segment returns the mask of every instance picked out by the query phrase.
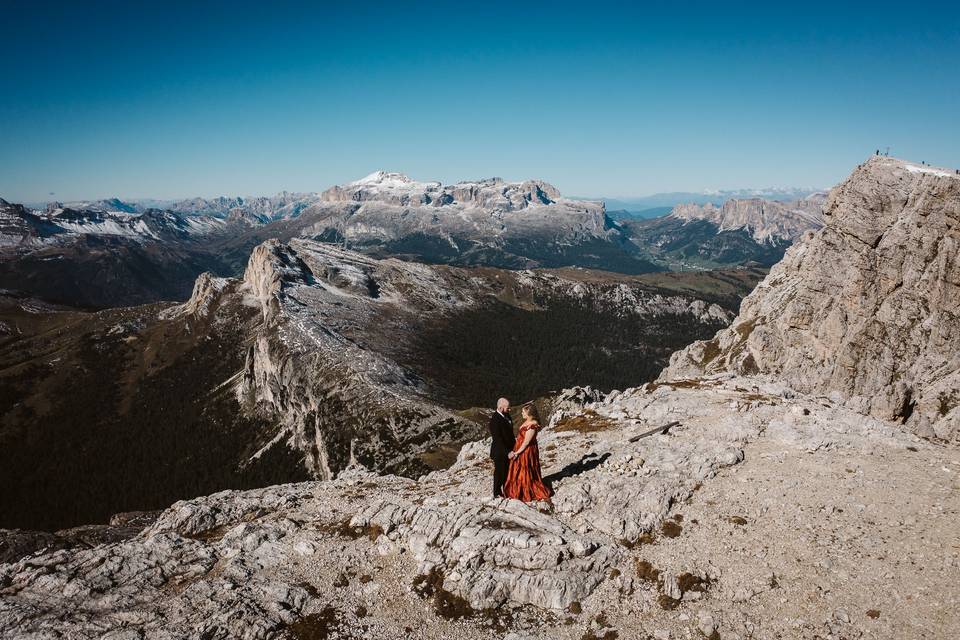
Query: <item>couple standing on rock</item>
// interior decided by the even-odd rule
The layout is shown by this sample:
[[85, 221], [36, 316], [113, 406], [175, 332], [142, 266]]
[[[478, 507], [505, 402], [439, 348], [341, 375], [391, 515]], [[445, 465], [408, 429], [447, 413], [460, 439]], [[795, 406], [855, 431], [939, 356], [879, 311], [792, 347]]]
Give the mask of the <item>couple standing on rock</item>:
[[537, 435], [541, 428], [540, 419], [537, 409], [532, 403], [523, 406], [522, 411], [523, 422], [516, 437], [513, 432], [513, 421], [509, 414], [510, 404], [506, 398], [500, 398], [497, 403], [497, 408], [490, 419], [489, 428], [492, 439], [490, 454], [494, 464], [494, 496], [516, 499], [526, 502], [537, 501], [548, 501], [552, 493], [542, 480]]

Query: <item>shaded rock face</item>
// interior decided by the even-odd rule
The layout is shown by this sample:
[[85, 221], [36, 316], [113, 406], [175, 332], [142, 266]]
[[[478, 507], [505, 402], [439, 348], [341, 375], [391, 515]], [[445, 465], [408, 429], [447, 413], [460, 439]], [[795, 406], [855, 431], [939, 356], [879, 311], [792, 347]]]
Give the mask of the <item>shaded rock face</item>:
[[886, 419], [895, 420], [926, 436], [955, 441], [960, 433], [960, 194], [960, 177], [952, 172], [876, 156], [860, 167], [831, 193], [824, 212], [827, 226], [791, 250], [742, 305], [738, 318], [711, 341], [699, 342], [674, 355], [660, 379], [672, 379], [725, 370], [776, 375], [803, 392], [838, 393], [852, 408]]
[[0, 529], [0, 564], [11, 563], [39, 552], [48, 552], [64, 549], [88, 549], [104, 544], [110, 544], [131, 539], [153, 523], [160, 514], [160, 511], [119, 513], [111, 517], [109, 524], [99, 525], [86, 525], [60, 530], [54, 533], [39, 531]]
[[173, 307], [159, 304], [91, 312], [52, 307], [32, 299], [0, 296], [0, 317], [7, 328], [0, 336], [0, 528], [55, 530], [93, 523], [106, 523], [112, 514], [124, 511], [161, 508], [179, 498], [230, 488], [245, 488], [309, 478], [298, 454], [278, 446], [250, 459], [276, 436], [277, 425], [242, 412], [232, 387], [243, 368], [250, 334], [262, 323], [260, 308], [245, 302], [237, 281], [203, 276], [198, 281], [190, 303]]

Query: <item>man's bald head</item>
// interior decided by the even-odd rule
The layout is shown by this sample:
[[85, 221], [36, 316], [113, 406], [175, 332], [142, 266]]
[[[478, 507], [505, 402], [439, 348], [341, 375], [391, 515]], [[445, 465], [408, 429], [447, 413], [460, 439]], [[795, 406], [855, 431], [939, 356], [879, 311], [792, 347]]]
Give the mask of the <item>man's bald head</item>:
[[499, 398], [497, 402], [497, 411], [505, 413], [509, 410], [510, 406], [509, 400], [505, 398]]

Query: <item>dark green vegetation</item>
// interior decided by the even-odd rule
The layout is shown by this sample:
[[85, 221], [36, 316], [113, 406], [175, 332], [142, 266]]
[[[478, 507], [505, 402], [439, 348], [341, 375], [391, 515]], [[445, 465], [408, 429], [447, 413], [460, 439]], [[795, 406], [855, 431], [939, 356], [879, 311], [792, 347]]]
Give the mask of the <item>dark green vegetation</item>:
[[709, 337], [725, 325], [721, 323], [703, 323], [689, 314], [667, 314], [646, 317], [612, 312], [600, 312], [591, 301], [553, 300], [541, 309], [529, 310], [500, 303], [467, 311], [429, 326], [419, 334], [411, 348], [410, 358], [423, 376], [434, 383], [446, 401], [454, 406], [485, 406], [494, 398], [504, 395], [517, 400], [531, 399], [570, 386], [589, 385], [606, 390], [637, 385], [656, 378], [673, 351], [696, 340]]
[[275, 432], [273, 425], [240, 415], [229, 387], [217, 388], [242, 367], [244, 326], [257, 320], [255, 309], [220, 310], [215, 328], [206, 320], [188, 319], [156, 320], [157, 305], [89, 314], [70, 312], [31, 314], [4, 298], [0, 313], [6, 335], [0, 334], [0, 507], [0, 528], [56, 529], [88, 522], [105, 522], [111, 514], [123, 511], [166, 507], [174, 501], [227, 488], [245, 488], [307, 478], [299, 459], [283, 447], [271, 447], [256, 463], [241, 469], [238, 464], [264, 445]]
[[686, 221], [670, 217], [663, 217], [650, 220], [623, 220], [622, 223], [637, 246], [648, 258], [670, 269], [697, 267], [702, 268], [722, 268], [755, 263], [762, 266], [769, 267], [781, 260], [790, 243], [757, 243], [748, 230], [742, 229], [720, 231], [716, 224], [705, 220]]
[[[443, 401], [454, 407], [488, 406], [491, 398], [507, 395], [516, 401], [534, 398], [567, 387], [587, 384], [606, 390], [639, 385], [657, 377], [672, 352], [696, 340], [710, 338], [723, 323], [704, 323], [687, 314], [664, 314], [659, 316], [641, 317], [606, 308], [589, 299], [534, 299], [535, 306], [497, 302], [434, 321], [421, 328], [405, 356], [423, 377], [433, 383]], [[693, 296], [736, 312], [741, 301], [766, 274], [766, 269], [750, 268], [726, 271], [696, 272], [664, 272], [629, 276], [575, 269], [557, 269], [554, 273], [589, 284], [600, 285], [623, 282], [642, 283], [652, 292], [667, 296], [681, 294]]]

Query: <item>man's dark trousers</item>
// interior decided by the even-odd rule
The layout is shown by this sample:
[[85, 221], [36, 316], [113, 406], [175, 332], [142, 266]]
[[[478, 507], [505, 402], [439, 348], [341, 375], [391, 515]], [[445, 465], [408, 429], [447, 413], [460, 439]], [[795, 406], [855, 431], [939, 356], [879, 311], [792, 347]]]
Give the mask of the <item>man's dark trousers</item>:
[[509, 465], [508, 453], [513, 449], [514, 439], [512, 419], [495, 411], [490, 419], [489, 428], [492, 440], [490, 454], [494, 464], [494, 480], [493, 493], [494, 497], [501, 497], [503, 485], [507, 477]]

